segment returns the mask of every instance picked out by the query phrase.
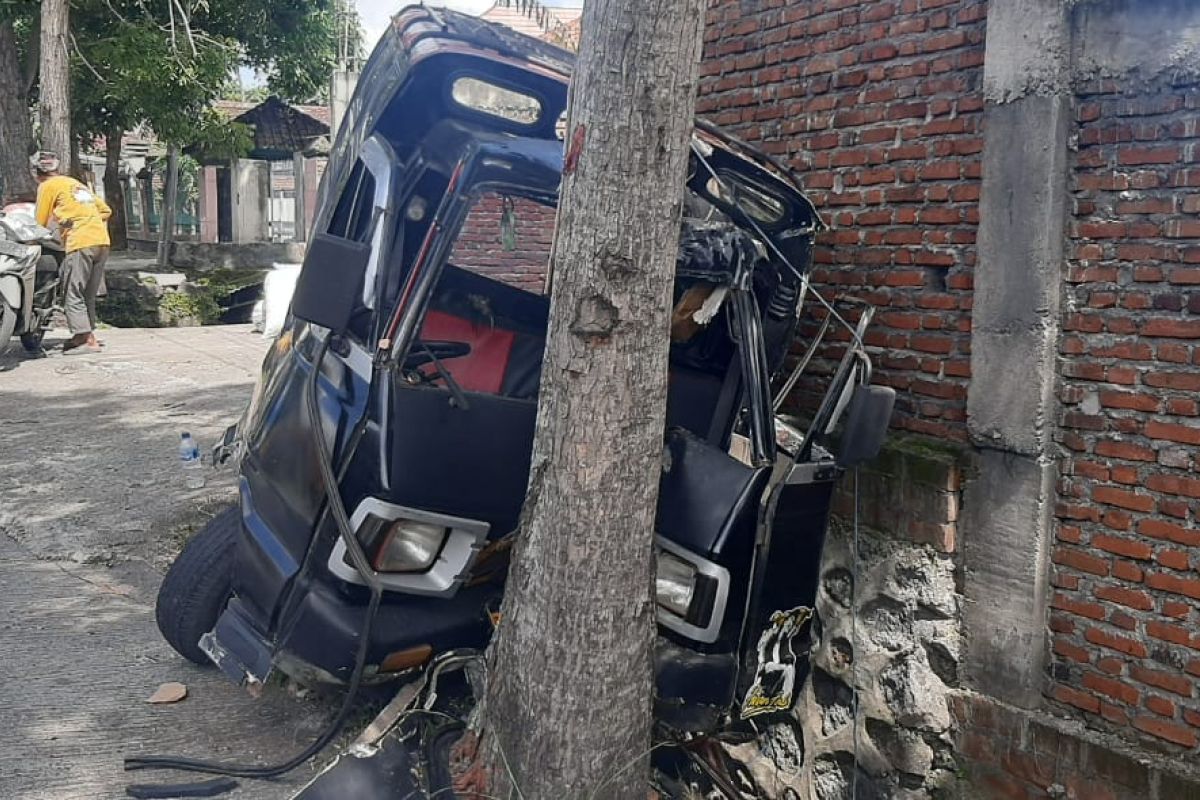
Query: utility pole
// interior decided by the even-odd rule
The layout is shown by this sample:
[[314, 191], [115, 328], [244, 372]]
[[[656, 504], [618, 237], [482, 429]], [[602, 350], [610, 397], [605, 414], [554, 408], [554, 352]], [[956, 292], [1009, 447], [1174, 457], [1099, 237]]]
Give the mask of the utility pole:
[[589, 0], [584, 10], [582, 42], [571, 89], [562, 183], [553, 249], [554, 281], [529, 487], [497, 631], [488, 659], [487, 690], [477, 727], [459, 742], [457, 756], [474, 762], [458, 779], [466, 797], [517, 796], [530, 800], [642, 800], [648, 793], [655, 628], [653, 527], [662, 462], [671, 304], [706, 0], [659, 0], [651, 12], [639, 0]]

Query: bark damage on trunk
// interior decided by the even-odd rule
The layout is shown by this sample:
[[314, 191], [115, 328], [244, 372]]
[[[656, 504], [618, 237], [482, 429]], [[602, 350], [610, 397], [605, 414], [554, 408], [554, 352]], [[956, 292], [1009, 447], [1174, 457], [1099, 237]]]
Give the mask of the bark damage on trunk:
[[36, 185], [31, 175], [28, 158], [32, 143], [32, 132], [26, 80], [19, 61], [16, 37], [11, 21], [0, 21], [0, 199], [30, 196], [36, 192]]
[[61, 161], [60, 173], [74, 174], [73, 150], [71, 146], [70, 97], [69, 0], [43, 0], [41, 11], [41, 56], [39, 100], [42, 149], [56, 153]]
[[663, 441], [671, 300], [705, 5], [704, 0], [594, 0], [585, 5], [582, 42], [571, 93], [565, 167], [552, 257], [553, 291], [529, 489], [502, 610], [502, 620], [488, 657], [488, 688], [475, 730], [459, 742], [459, 761], [471, 764], [457, 784], [462, 796], [508, 796], [514, 785], [524, 800], [646, 797], [651, 737], [654, 624], [652, 541]]

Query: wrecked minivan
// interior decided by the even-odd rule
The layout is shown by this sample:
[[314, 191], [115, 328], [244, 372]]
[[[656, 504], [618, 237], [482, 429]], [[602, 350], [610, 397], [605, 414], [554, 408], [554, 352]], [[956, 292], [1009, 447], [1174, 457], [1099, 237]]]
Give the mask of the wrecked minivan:
[[[446, 651], [487, 645], [504, 588], [506, 560], [525, 497], [546, 334], [552, 272], [548, 260], [560, 174], [571, 54], [498, 25], [442, 10], [413, 6], [400, 12], [369, 59], [332, 150], [315, 225], [287, 324], [267, 355], [249, 407], [215, 452], [240, 470], [240, 500], [189, 541], [163, 581], [156, 610], [159, 628], [177, 652], [197, 663], [215, 663], [233, 680], [257, 688], [277, 669], [304, 682], [358, 684], [404, 675]], [[819, 302], [807, 283], [814, 236], [823, 225], [790, 171], [709, 125], [696, 123], [676, 272], [663, 464], [657, 513], [657, 714], [678, 730], [707, 730], [733, 715], [742, 718], [789, 708], [799, 679], [796, 641], [808, 628], [832, 493], [843, 470], [877, 453], [891, 412], [891, 390], [869, 386], [870, 364], [861, 341], [871, 310], [851, 306], [857, 326], [822, 299], [823, 319], [792, 376], [781, 375], [803, 306]], [[846, 344], [804, 426], [790, 424], [777, 413], [832, 326]]]

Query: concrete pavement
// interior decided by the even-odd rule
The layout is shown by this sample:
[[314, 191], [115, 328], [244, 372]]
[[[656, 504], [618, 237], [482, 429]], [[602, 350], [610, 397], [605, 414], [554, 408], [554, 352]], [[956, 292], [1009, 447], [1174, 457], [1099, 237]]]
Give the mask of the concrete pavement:
[[[123, 773], [124, 755], [154, 752], [271, 762], [291, 755], [313, 739], [331, 711], [330, 704], [302, 698], [274, 684], [256, 701], [209, 669], [198, 668], [175, 654], [159, 637], [153, 618], [154, 597], [163, 571], [188, 534], [235, 497], [231, 472], [211, 473], [204, 489], [186, 489], [176, 460], [179, 432], [187, 429], [205, 448], [238, 416], [248, 397], [267, 342], [244, 326], [178, 329], [102, 331], [107, 347], [103, 354], [26, 359], [12, 352], [0, 359], [0, 787], [4, 800], [101, 800], [123, 797], [126, 782], [184, 780], [182, 773]], [[286, 781], [271, 783], [246, 781], [230, 798], [262, 800], [285, 797], [312, 769], [306, 766]], [[175, 705], [151, 706], [143, 701], [164, 681], [181, 681], [189, 687], [189, 698]]]

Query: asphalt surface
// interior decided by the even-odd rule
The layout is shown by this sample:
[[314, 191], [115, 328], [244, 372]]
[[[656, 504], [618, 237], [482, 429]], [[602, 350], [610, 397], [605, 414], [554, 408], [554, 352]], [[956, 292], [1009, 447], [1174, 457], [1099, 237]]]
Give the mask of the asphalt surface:
[[[154, 598], [163, 572], [187, 536], [236, 496], [231, 471], [211, 471], [203, 489], [187, 489], [177, 462], [179, 433], [189, 431], [205, 450], [240, 413], [250, 393], [267, 342], [244, 325], [206, 328], [101, 331], [105, 352], [69, 357], [52, 348], [49, 356], [32, 360], [12, 351], [0, 357], [0, 797], [4, 800], [101, 800], [123, 797], [126, 783], [197, 779], [174, 772], [123, 773], [121, 760], [129, 754], [167, 753], [255, 762], [283, 760], [314, 739], [331, 712], [332, 703], [274, 683], [256, 700], [212, 670], [194, 666], [177, 655], [160, 639], [153, 618]], [[242, 781], [240, 789], [224, 796], [237, 800], [285, 798], [316, 768], [310, 765], [280, 782]], [[150, 705], [144, 701], [166, 680], [187, 684], [189, 697], [173, 705]], [[48, 336], [50, 348], [66, 334]]]

